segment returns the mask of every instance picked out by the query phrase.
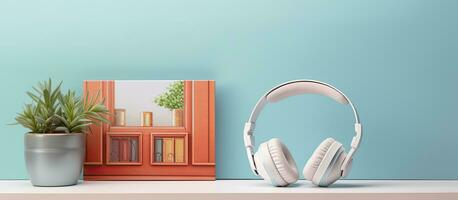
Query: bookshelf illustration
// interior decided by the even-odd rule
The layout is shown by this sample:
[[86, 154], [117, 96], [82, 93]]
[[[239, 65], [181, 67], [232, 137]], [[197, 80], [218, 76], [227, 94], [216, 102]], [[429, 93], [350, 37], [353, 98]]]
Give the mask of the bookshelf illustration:
[[110, 112], [108, 118], [111, 123], [95, 124], [90, 127], [91, 133], [86, 136], [86, 159], [84, 169], [84, 180], [215, 180], [215, 82], [206, 80], [194, 81], [190, 80], [178, 81], [140, 81], [90, 80], [83, 83], [84, 94], [93, 97], [100, 93], [99, 100], [103, 102]]

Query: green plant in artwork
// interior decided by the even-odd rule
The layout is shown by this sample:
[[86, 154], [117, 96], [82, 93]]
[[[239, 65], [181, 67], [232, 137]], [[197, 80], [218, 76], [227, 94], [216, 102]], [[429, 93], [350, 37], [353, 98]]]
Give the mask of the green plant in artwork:
[[154, 99], [154, 102], [160, 106], [171, 110], [176, 109], [183, 109], [184, 105], [184, 81], [176, 81], [174, 82], [168, 86], [167, 91], [162, 94]]
[[62, 94], [61, 89], [62, 81], [54, 88], [50, 78], [48, 81], [40, 82], [37, 87], [33, 87], [33, 90], [26, 94], [32, 99], [31, 103], [25, 105], [23, 111], [16, 116], [16, 124], [19, 124], [28, 129], [30, 133], [41, 133], [45, 134], [58, 133], [79, 133], [84, 132], [89, 125], [100, 122], [109, 123], [109, 122], [105, 117], [109, 112], [102, 102], [98, 102], [99, 94], [92, 98], [89, 98], [87, 94], [84, 99], [76, 95], [75, 91], [69, 90], [66, 94]]

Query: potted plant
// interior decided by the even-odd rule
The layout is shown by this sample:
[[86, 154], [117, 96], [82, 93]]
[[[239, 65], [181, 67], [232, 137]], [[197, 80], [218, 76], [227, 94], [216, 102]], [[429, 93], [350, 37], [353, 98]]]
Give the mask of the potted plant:
[[160, 106], [168, 109], [172, 111], [172, 118], [173, 126], [177, 126], [179, 127], [183, 126], [183, 118], [184, 96], [184, 81], [175, 81], [168, 87], [166, 92], [155, 98], [154, 102]]
[[25, 105], [23, 111], [15, 117], [16, 122], [29, 130], [24, 139], [25, 145], [25, 159], [27, 168], [32, 184], [36, 186], [58, 186], [75, 185], [79, 179], [85, 157], [85, 134], [89, 126], [95, 123], [102, 122], [109, 123], [105, 117], [108, 112], [107, 108], [101, 103], [97, 101], [99, 95], [97, 94], [95, 98], [87, 98], [83, 99], [77, 96], [75, 91], [70, 90], [66, 93], [61, 92], [61, 82], [54, 88], [50, 78], [48, 81], [40, 82], [37, 87], [33, 87], [32, 91], [27, 93], [33, 102]]

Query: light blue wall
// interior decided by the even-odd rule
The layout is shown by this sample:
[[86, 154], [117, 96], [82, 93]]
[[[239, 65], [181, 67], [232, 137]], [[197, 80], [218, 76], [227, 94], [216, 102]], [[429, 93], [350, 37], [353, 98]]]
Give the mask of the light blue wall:
[[[27, 177], [23, 159], [23, 128], [4, 125], [12, 122], [15, 114], [27, 100], [24, 92], [37, 82], [51, 77], [57, 80], [63, 80], [66, 87], [80, 90], [83, 79], [216, 79], [217, 86], [217, 177], [223, 179], [252, 178], [247, 162], [242, 142], [242, 127], [258, 97], [276, 84], [292, 79], [309, 78], [330, 82], [345, 92], [354, 102], [359, 109], [365, 132], [365, 137], [349, 178], [358, 179], [458, 179], [458, 88], [458, 1], [450, 0], [371, 0], [330, 1], [326, 0], [302, 1], [231, 0], [227, 1], [201, 0], [178, 1], [174, 0], [150, 1], [68, 0], [64, 1], [44, 0], [31, 1], [15, 0], [0, 0], [0, 89], [1, 95], [0, 124], [0, 179], [18, 179]], [[274, 136], [279, 137], [289, 146], [301, 169], [313, 150], [324, 138], [332, 136], [348, 145], [352, 134], [353, 121], [350, 109], [318, 95], [292, 98], [267, 108], [259, 120], [257, 132], [258, 143]]]

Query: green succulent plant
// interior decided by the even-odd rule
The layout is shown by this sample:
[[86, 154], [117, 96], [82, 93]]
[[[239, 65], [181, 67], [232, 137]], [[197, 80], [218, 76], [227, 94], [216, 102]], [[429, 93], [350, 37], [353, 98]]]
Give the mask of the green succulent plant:
[[184, 105], [184, 81], [176, 81], [174, 82], [168, 86], [167, 91], [154, 99], [154, 102], [160, 106], [171, 110], [176, 109], [183, 109]]
[[89, 98], [87, 94], [84, 100], [77, 96], [75, 92], [70, 90], [65, 94], [60, 96], [59, 100], [61, 109], [61, 113], [57, 116], [65, 129], [66, 129], [66, 132], [74, 133], [79, 132], [77, 133], [84, 132], [88, 126], [99, 122], [110, 123], [104, 116], [109, 113], [108, 109], [101, 103], [97, 103], [95, 100], [99, 98], [99, 93], [93, 98]]
[[32, 103], [25, 105], [23, 111], [16, 116], [16, 124], [19, 124], [28, 129], [30, 133], [40, 133], [44, 134], [51, 133], [77, 133], [86, 132], [88, 126], [101, 122], [110, 123], [105, 117], [109, 112], [102, 102], [98, 102], [99, 97], [99, 93], [94, 97], [90, 98], [88, 94], [84, 99], [76, 95], [75, 91], [69, 89], [66, 94], [62, 94], [61, 89], [62, 81], [54, 88], [50, 78], [48, 81], [40, 82], [37, 87], [33, 87], [33, 90], [27, 93], [32, 100]]

